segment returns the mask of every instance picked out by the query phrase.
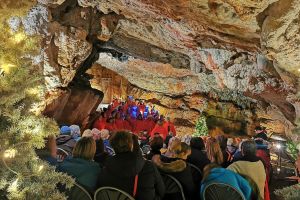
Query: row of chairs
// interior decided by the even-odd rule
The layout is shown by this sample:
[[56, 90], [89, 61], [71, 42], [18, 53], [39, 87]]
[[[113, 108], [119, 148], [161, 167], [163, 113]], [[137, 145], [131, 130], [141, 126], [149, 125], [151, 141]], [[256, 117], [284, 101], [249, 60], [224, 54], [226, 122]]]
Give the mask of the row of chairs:
[[[204, 189], [204, 193], [201, 198], [205, 200], [245, 200], [245, 197], [237, 190], [231, 186], [227, 184], [219, 183], [214, 183], [209, 185]], [[119, 189], [112, 187], [102, 187], [97, 189], [94, 195], [94, 200], [135, 200], [132, 196], [125, 192]], [[172, 199], [177, 198], [175, 199], [185, 200], [185, 198], [182, 185], [180, 183], [176, 178], [171, 175], [167, 174], [161, 173], [162, 178], [165, 184], [166, 190], [165, 196]], [[88, 191], [86, 191], [83, 187], [76, 183], [69, 191], [66, 192], [69, 200], [92, 200], [92, 198]], [[194, 172], [196, 176], [201, 175], [201, 171], [195, 166], [191, 164], [189, 164]]]

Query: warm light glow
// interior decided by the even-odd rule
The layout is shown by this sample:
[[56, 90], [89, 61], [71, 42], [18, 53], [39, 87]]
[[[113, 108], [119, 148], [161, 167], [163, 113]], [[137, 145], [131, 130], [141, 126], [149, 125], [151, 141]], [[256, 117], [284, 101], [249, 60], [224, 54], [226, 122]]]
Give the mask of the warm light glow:
[[40, 165], [38, 171], [39, 172], [45, 167], [42, 165]]
[[1, 66], [0, 64], [0, 68], [2, 68], [5, 73], [9, 73], [9, 72], [12, 67], [17, 67], [15, 65], [11, 64], [2, 64]]
[[277, 170], [279, 172], [282, 170], [278, 167]]
[[277, 143], [279, 144], [276, 144], [276, 148], [279, 149], [281, 149], [281, 144]]
[[300, 69], [297, 70], [300, 72]]
[[14, 35], [14, 40], [16, 43], [20, 43], [22, 41], [26, 38], [26, 35], [23, 33], [18, 33]]
[[16, 154], [17, 151], [14, 149], [8, 149], [10, 150], [6, 150], [4, 153], [4, 158], [14, 158]]
[[12, 191], [17, 191], [18, 185], [18, 178], [9, 186], [9, 190]]

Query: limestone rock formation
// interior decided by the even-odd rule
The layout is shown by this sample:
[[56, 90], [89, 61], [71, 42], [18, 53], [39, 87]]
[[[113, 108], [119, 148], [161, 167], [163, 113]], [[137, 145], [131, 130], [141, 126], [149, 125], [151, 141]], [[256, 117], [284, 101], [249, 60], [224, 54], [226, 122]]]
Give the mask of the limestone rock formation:
[[[86, 74], [86, 70], [96, 63], [123, 76], [122, 80], [128, 81], [128, 87], [142, 92], [136, 92], [137, 97], [151, 101], [156, 98], [158, 106], [166, 112], [175, 113], [184, 122], [184, 126], [192, 128], [201, 111], [207, 114], [212, 124], [217, 124], [228, 132], [238, 132], [243, 129], [248, 134], [252, 134], [253, 125], [261, 123], [273, 132], [289, 134], [294, 127], [300, 113], [298, 93], [299, 65], [299, 12], [299, 0], [245, 0], [241, 1], [229, 0], [167, 0], [163, 1], [129, 0], [39, 0], [40, 12], [48, 13], [35, 18], [39, 25], [35, 30], [44, 38], [43, 58], [46, 81], [50, 91], [80, 80], [91, 81], [93, 87], [100, 89], [101, 70], [94, 67]], [[235, 123], [234, 127], [228, 126]]]

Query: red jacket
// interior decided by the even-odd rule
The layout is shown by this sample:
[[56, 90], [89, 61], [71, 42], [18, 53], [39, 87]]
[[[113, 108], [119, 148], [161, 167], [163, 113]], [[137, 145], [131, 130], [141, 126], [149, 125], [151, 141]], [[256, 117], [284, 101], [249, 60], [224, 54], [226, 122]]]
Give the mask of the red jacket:
[[174, 124], [171, 122], [166, 121], [163, 126], [168, 130], [168, 126], [170, 128], [170, 132], [172, 132], [174, 137], [175, 135], [176, 137], [176, 132]]
[[152, 131], [151, 130], [150, 136], [153, 137], [155, 133], [159, 133], [159, 134], [163, 139], [164, 140], [165, 140], [168, 134], [168, 133], [167, 129], [163, 126], [161, 126], [157, 124], [156, 125]]

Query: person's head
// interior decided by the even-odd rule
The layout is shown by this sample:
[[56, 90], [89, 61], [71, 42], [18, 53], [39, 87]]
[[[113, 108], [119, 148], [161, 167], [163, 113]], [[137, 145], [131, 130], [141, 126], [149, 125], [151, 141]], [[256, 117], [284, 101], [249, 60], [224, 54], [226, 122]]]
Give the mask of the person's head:
[[76, 158], [80, 158], [88, 160], [92, 160], [93, 159], [96, 152], [96, 144], [93, 138], [91, 137], [82, 137], [75, 145], [74, 149], [73, 150], [73, 157]]
[[104, 140], [109, 139], [110, 135], [109, 132], [110, 131], [106, 129], [102, 129], [100, 132], [100, 136], [102, 140]]
[[241, 152], [243, 156], [256, 156], [256, 143], [252, 140], [247, 140], [243, 142], [241, 146]]
[[169, 141], [168, 148], [166, 154], [166, 156], [171, 157], [177, 157], [178, 153], [179, 155], [181, 151], [181, 143], [180, 139], [179, 139], [175, 137], [171, 138]]
[[114, 121], [114, 119], [115, 118], [111, 117], [107, 119], [107, 123], [111, 123], [111, 125]]
[[77, 138], [81, 136], [81, 134], [80, 127], [77, 125], [72, 125], [69, 127], [71, 131], [71, 134], [72, 138], [76, 139]]
[[151, 149], [154, 150], [161, 150], [159, 149], [163, 148], [163, 138], [160, 136], [155, 136], [150, 142]]
[[170, 122], [171, 121], [170, 117], [166, 117], [166, 121]]
[[200, 150], [204, 150], [205, 149], [205, 145], [203, 139], [200, 137], [193, 137], [190, 142], [190, 146], [193, 148]]
[[159, 120], [164, 121], [165, 119], [164, 115], [160, 115], [160, 116]]
[[93, 137], [92, 131], [89, 129], [87, 129], [83, 132], [82, 137]]
[[178, 155], [179, 158], [186, 160], [187, 158], [191, 153], [191, 147], [187, 144], [185, 142], [181, 142], [181, 150], [179, 154]]
[[133, 143], [132, 134], [126, 131], [117, 131], [119, 132], [115, 132], [110, 139], [110, 143], [116, 154], [121, 153], [127, 152], [131, 152], [133, 148]]
[[91, 131], [92, 136], [94, 140], [97, 140], [101, 138], [101, 133], [97, 128], [93, 128]]
[[227, 138], [223, 135], [218, 135], [216, 138], [219, 143], [221, 150], [225, 150], [227, 147]]
[[140, 148], [138, 140], [138, 136], [134, 134], [131, 134], [133, 143], [133, 146], [132, 151], [136, 153], [138, 153], [140, 150]]
[[163, 126], [163, 121], [162, 120], [158, 120], [157, 123], [159, 126]]
[[223, 155], [220, 146], [218, 142], [215, 138], [208, 138], [206, 144], [206, 148], [208, 159], [213, 163], [217, 163], [215, 164], [222, 165], [223, 163]]
[[118, 112], [116, 114], [116, 119], [121, 119], [121, 114], [122, 113]]
[[70, 135], [71, 133], [71, 129], [67, 126], [62, 126], [60, 129], [60, 134], [63, 135]]

